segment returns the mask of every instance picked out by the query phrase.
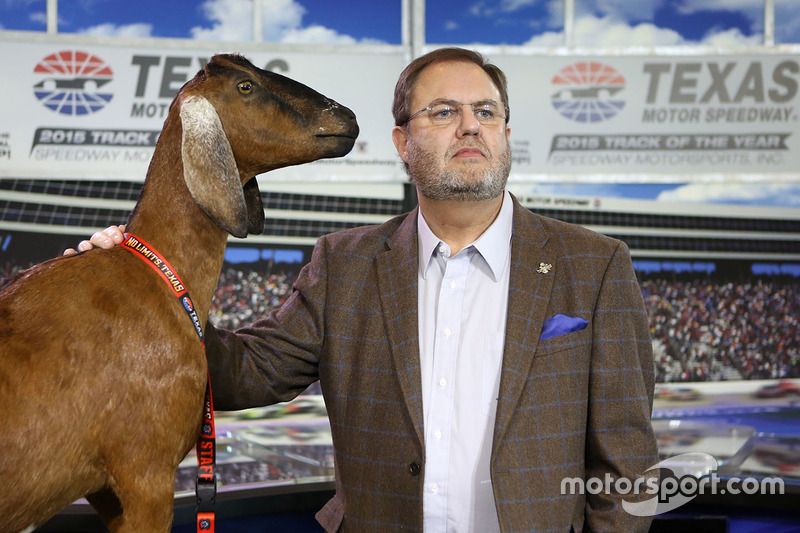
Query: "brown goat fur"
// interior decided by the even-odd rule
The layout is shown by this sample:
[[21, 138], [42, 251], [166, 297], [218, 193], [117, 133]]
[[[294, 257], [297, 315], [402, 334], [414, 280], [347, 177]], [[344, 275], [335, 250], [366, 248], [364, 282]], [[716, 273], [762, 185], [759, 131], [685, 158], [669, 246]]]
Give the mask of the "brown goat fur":
[[[114, 532], [168, 532], [172, 519], [174, 475], [178, 464], [198, 438], [207, 370], [206, 359], [191, 323], [165, 283], [145, 264], [120, 247], [51, 260], [30, 269], [0, 291], [0, 404], [4, 422], [0, 437], [0, 531], [16, 531], [42, 522], [76, 499], [86, 496]], [[240, 236], [263, 229], [264, 214], [254, 176], [272, 169], [348, 153], [359, 131], [353, 113], [303, 85], [276, 74], [258, 69], [239, 56], [217, 55], [178, 94], [172, 104], [149, 168], [143, 191], [127, 227], [164, 255], [186, 283], [200, 317], [205, 317], [220, 273], [228, 232]]]

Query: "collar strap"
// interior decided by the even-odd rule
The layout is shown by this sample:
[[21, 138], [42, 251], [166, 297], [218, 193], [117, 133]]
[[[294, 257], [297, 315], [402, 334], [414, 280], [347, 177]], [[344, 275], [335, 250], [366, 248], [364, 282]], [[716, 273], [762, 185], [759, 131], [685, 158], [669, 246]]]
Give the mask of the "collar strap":
[[[214, 413], [210, 379], [209, 375], [207, 384], [203, 408], [203, 418], [196, 447], [198, 470], [196, 482], [197, 509], [196, 522], [196, 531], [203, 533], [215, 533], [215, 515], [214, 508], [217, 485], [216, 480], [216, 454]], [[123, 242], [118, 245], [133, 254], [154, 270], [169, 287], [187, 314], [201, 343], [205, 349], [203, 330], [198, 316], [185, 284], [170, 263], [148, 243], [133, 233], [125, 233]]]
[[204, 336], [199, 318], [185, 284], [170, 263], [156, 250], [148, 243], [133, 233], [125, 233], [123, 242], [118, 245], [129, 251], [155, 271], [167, 285], [176, 297], [191, 321], [200, 342], [204, 344]]

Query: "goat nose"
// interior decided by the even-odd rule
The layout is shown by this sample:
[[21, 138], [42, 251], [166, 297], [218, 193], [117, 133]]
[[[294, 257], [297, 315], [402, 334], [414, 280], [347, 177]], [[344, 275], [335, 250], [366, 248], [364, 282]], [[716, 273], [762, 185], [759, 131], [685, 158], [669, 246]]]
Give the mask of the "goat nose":
[[349, 121], [350, 126], [349, 129], [349, 136], [354, 137], [352, 138], [357, 138], [360, 132], [360, 129], [355, 119], [355, 115], [351, 112], [352, 116], [352, 120]]
[[327, 106], [323, 111], [330, 112], [334, 111], [344, 115], [344, 117], [351, 120], [356, 118], [354, 112], [347, 107], [342, 105], [335, 101], [327, 98], [325, 99]]
[[344, 112], [345, 116], [349, 119], [354, 120], [356, 119], [356, 116], [354, 112], [350, 109], [346, 107], [342, 106], [341, 107], [341, 111]]

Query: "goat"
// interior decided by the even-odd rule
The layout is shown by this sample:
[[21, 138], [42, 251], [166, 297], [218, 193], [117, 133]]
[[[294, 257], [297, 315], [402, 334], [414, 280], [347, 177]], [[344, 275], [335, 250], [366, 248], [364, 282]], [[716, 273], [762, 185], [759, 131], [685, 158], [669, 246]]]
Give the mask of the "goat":
[[[85, 496], [112, 532], [168, 532], [172, 522], [175, 470], [198, 438], [207, 376], [207, 361], [195, 331], [167, 285], [128, 251], [118, 247], [47, 261], [22, 273], [0, 292], [0, 409], [3, 413], [0, 435], [0, 531], [16, 531], [42, 522], [79, 497]], [[217, 55], [180, 90], [171, 105], [151, 161], [140, 198], [128, 222], [128, 229], [160, 251], [181, 275], [194, 300], [198, 318], [205, 319], [220, 272], [228, 234], [240, 237], [263, 231], [264, 213], [255, 175], [282, 167], [349, 153], [359, 130], [353, 112], [296, 81], [257, 68], [239, 55]]]

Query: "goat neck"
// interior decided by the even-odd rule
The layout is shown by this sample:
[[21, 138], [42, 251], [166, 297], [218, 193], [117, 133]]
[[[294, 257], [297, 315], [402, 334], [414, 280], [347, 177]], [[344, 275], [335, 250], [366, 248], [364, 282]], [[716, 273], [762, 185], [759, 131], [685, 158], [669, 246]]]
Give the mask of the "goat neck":
[[194, 201], [183, 178], [183, 165], [181, 155], [181, 122], [176, 111], [177, 106], [173, 106], [166, 121], [153, 155], [141, 195], [128, 223], [128, 230], [148, 242], [168, 260], [183, 279], [192, 296], [200, 317], [206, 317], [222, 266], [225, 248], [228, 234], [214, 223]]

